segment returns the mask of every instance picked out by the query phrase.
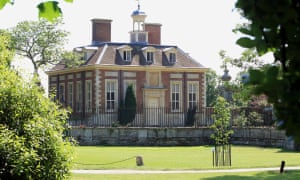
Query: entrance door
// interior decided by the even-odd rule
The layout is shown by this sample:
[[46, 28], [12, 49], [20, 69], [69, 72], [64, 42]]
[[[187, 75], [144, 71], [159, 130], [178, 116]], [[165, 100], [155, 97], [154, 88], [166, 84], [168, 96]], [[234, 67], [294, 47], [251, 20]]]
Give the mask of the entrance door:
[[159, 124], [161, 115], [160, 98], [158, 97], [152, 97], [148, 99], [148, 101], [145, 111], [146, 109], [146, 114], [145, 112], [146, 118], [146, 124], [150, 126], [159, 126]]

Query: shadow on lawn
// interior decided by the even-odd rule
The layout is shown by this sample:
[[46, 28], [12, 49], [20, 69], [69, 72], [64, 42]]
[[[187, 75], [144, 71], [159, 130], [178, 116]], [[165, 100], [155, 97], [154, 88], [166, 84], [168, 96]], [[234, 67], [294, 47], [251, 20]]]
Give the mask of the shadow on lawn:
[[201, 180], [242, 180], [240, 179], [247, 180], [286, 180], [284, 179], [294, 180], [299, 179], [300, 175], [300, 171], [286, 171], [285, 173], [281, 174], [278, 172], [273, 171], [269, 171], [267, 172], [259, 172], [252, 176], [233, 175], [215, 176], [216, 177], [206, 178], [201, 178]]

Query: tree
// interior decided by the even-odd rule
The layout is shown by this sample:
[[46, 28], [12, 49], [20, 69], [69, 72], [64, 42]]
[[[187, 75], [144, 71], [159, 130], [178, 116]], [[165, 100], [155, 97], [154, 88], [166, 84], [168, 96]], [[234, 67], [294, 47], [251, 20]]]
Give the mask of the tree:
[[62, 54], [62, 61], [60, 63], [65, 65], [68, 69], [69, 68], [77, 67], [81, 65], [85, 62], [83, 59], [83, 54], [78, 52], [72, 51], [64, 51]]
[[229, 144], [230, 137], [233, 132], [230, 128], [230, 119], [231, 115], [230, 114], [230, 110], [229, 105], [225, 98], [219, 96], [214, 107], [214, 112], [213, 116], [214, 122], [211, 126], [214, 132], [211, 136], [211, 138], [215, 141], [215, 145], [222, 145]]
[[233, 102], [235, 107], [247, 106], [252, 102], [260, 96], [255, 95], [254, 96], [252, 92], [253, 90], [253, 86], [249, 84], [245, 85], [249, 79], [248, 69], [261, 68], [267, 63], [260, 59], [258, 54], [254, 48], [250, 48], [252, 49], [246, 49], [246, 50], [242, 52], [241, 56], [238, 58], [233, 58], [229, 56], [227, 56], [225, 51], [221, 50], [219, 54], [220, 54], [222, 61], [223, 59], [223, 64], [220, 68], [225, 68], [224, 64], [226, 63], [239, 70], [238, 74], [237, 72], [237, 77], [229, 83], [225, 84], [228, 89], [233, 92], [232, 96]]
[[33, 65], [34, 69], [34, 76], [39, 77], [38, 73], [39, 69], [47, 67], [49, 65], [55, 64], [61, 60], [63, 51], [63, 47], [66, 41], [66, 38], [68, 33], [58, 28], [62, 23], [61, 19], [52, 23], [47, 22], [45, 19], [42, 19], [38, 21], [25, 21], [21, 22], [15, 27], [11, 29], [12, 37], [15, 50], [16, 48], [16, 53], [21, 56], [29, 59]]
[[124, 106], [121, 105], [121, 109], [120, 109], [122, 113], [121, 112], [120, 123], [122, 125], [126, 125], [134, 120], [136, 115], [136, 107], [137, 107], [135, 94], [134, 93], [133, 85], [129, 85], [126, 90], [126, 92]]
[[63, 179], [69, 175], [72, 156], [72, 145], [63, 134], [68, 113], [42, 94], [39, 87], [33, 83], [29, 83], [25, 81], [12, 70], [7, 62], [12, 56], [11, 50], [5, 47], [10, 44], [9, 38], [0, 33], [0, 72], [0, 137], [0, 179]]
[[212, 70], [208, 70], [210, 71], [206, 72], [206, 103], [208, 107], [212, 107], [216, 101], [217, 97], [219, 96], [218, 85], [218, 78], [216, 72]]
[[254, 92], [256, 94], [264, 94], [268, 96], [268, 101], [274, 106], [278, 127], [285, 130], [288, 136], [293, 136], [296, 141], [300, 142], [300, 85], [299, 87], [300, 79], [300, 34], [300, 0], [290, 0], [286, 1], [280, 0], [250, 1], [246, 0], [238, 0], [234, 6], [240, 11], [241, 15], [250, 21], [235, 29], [246, 36], [237, 40], [237, 44], [245, 48], [255, 48], [259, 55], [262, 55], [268, 52], [272, 53], [274, 57], [274, 63], [260, 68], [249, 70], [250, 79], [249, 80], [249, 84], [255, 85]]
[[[56, 20], [54, 19], [58, 19], [57, 18], [62, 16], [62, 11], [60, 7], [59, 8], [59, 3], [58, 1], [48, 0], [46, 1], [40, 2], [37, 6], [40, 18], [44, 18], [52, 22]], [[7, 4], [11, 4], [12, 5], [14, 4], [16, 0], [0, 0], [0, 10], [4, 8]], [[63, 0], [66, 2], [73, 2], [73, 0]]]
[[11, 37], [9, 33], [5, 31], [1, 30], [0, 31], [0, 58], [1, 64], [3, 64], [5, 66], [10, 66], [12, 58], [14, 54], [14, 50], [11, 48], [12, 44], [11, 41]]

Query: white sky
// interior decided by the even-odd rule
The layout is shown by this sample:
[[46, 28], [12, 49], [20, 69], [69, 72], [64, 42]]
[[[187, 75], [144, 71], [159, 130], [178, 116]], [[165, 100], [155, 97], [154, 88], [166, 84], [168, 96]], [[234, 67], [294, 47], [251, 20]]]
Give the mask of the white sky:
[[[176, 45], [187, 53], [196, 60], [206, 67], [214, 69], [220, 76], [224, 73], [220, 70], [221, 60], [218, 54], [220, 50], [225, 50], [230, 57], [237, 57], [244, 50], [234, 43], [240, 37], [231, 31], [237, 24], [242, 22], [242, 18], [234, 9], [235, 0], [140, 0], [141, 10], [147, 14], [146, 22], [162, 24], [161, 35], [162, 45]], [[112, 42], [129, 42], [129, 33], [132, 29], [132, 24], [131, 13], [137, 9], [137, 0], [74, 0], [73, 4], [60, 1], [60, 5], [62, 8], [65, 25], [64, 26], [65, 30], [70, 32], [69, 43], [66, 47], [69, 50], [78, 46], [87, 45], [91, 43], [91, 19], [96, 18], [104, 18], [112, 20]], [[0, 29], [10, 28], [17, 25], [18, 22], [25, 20], [38, 20], [38, 10], [34, 7], [41, 1], [37, 0], [15, 0], [14, 6], [8, 5], [0, 11]], [[234, 76], [235, 72], [229, 71]]]

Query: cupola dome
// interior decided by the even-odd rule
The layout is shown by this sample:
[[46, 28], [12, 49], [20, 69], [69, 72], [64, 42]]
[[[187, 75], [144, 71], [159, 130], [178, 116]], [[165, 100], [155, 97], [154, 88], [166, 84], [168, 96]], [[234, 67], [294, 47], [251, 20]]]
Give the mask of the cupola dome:
[[138, 9], [132, 12], [131, 16], [133, 20], [134, 25], [136, 23], [137, 23], [138, 29], [133, 29], [135, 30], [139, 30], [137, 31], [141, 30], [140, 28], [141, 24], [143, 24], [144, 23], [147, 16], [146, 13], [140, 10], [140, 4], [138, 4]]

